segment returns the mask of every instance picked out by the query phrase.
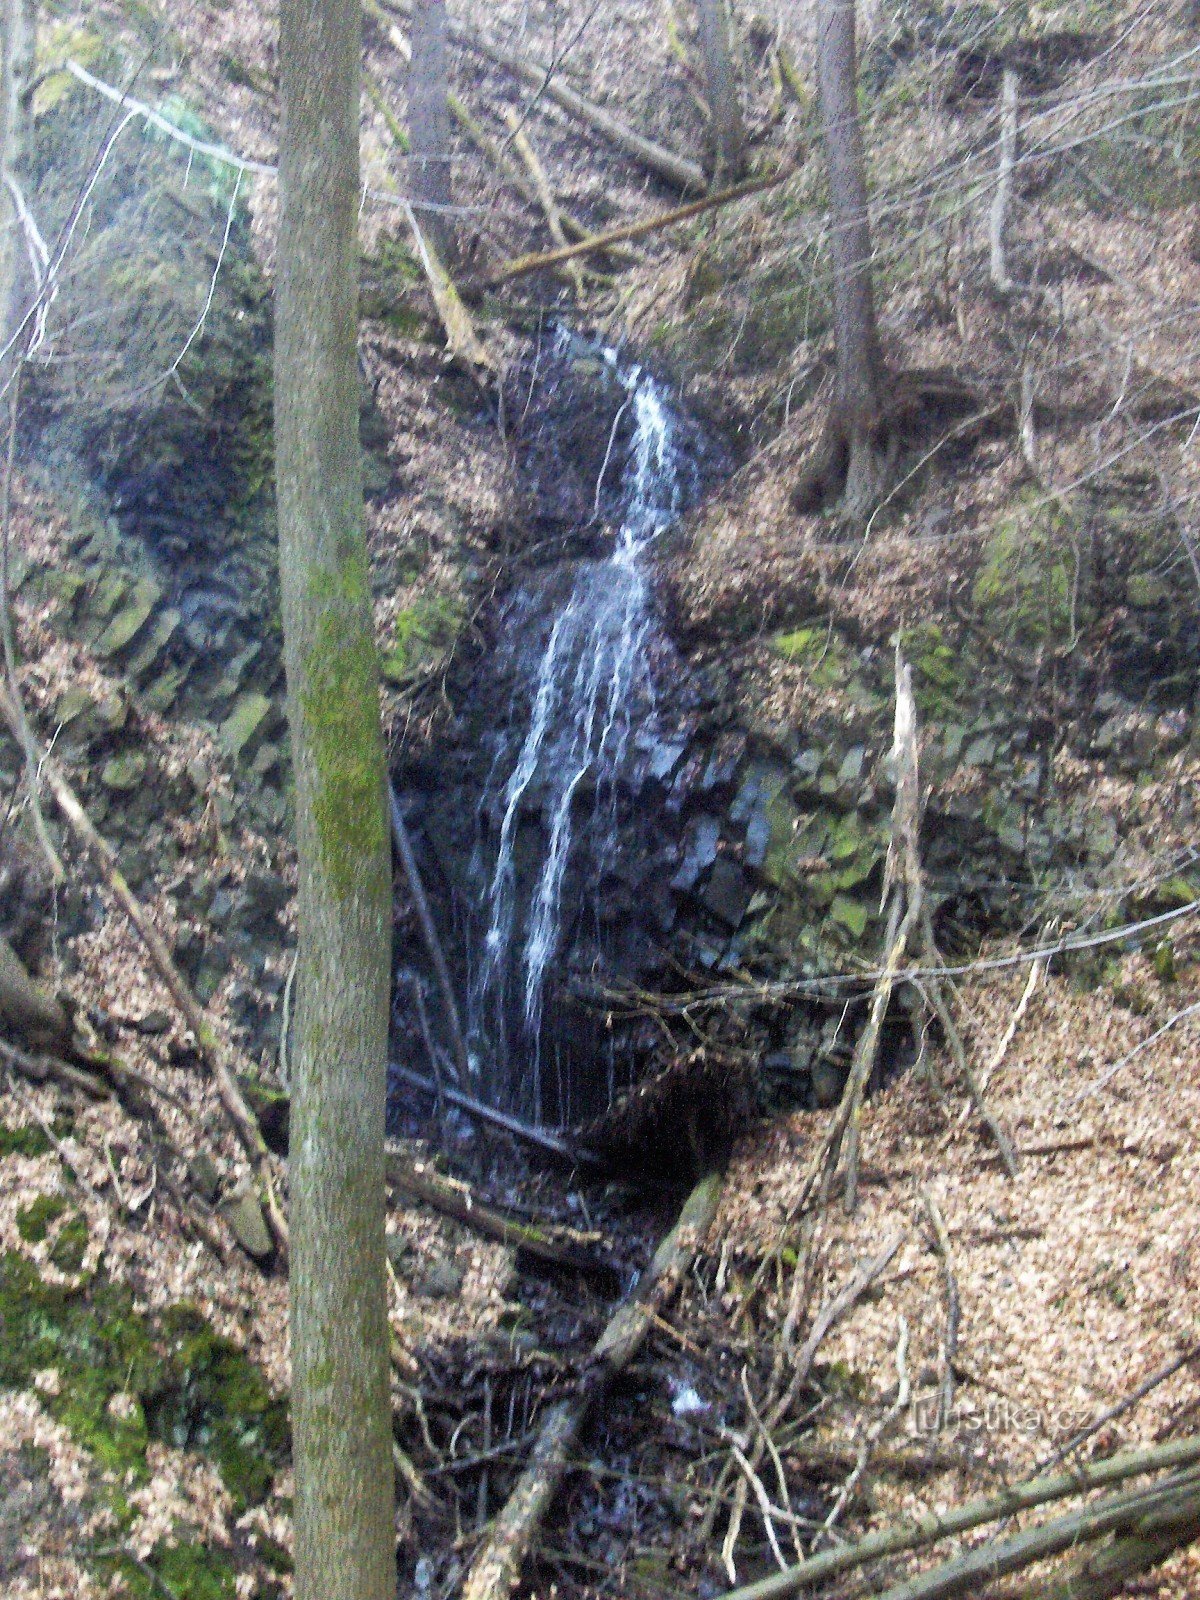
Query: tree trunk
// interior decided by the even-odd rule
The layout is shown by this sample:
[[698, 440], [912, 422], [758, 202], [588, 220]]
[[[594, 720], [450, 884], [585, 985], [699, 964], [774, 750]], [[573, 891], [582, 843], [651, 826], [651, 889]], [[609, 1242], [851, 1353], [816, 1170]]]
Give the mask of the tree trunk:
[[275, 339], [276, 460], [282, 607], [295, 791], [300, 961], [291, 1133], [291, 1355], [297, 1600], [392, 1600], [396, 1589], [386, 1303], [384, 1121], [390, 954], [390, 870], [384, 763], [362, 510], [356, 354], [359, 157], [360, 0], [282, 0], [280, 41], [281, 125]]
[[[27, 164], [32, 116], [30, 99], [36, 59], [37, 0], [5, 0], [3, 13], [2, 72], [3, 120], [0, 129], [0, 172], [6, 180], [0, 188], [0, 314], [3, 337], [0, 346], [7, 344], [29, 303], [32, 279], [27, 260], [22, 227], [7, 178], [23, 181]], [[10, 377], [20, 357], [14, 351], [0, 366], [5, 382]]]
[[445, 0], [415, 0], [411, 25], [411, 57], [408, 75], [408, 98], [410, 194], [421, 231], [445, 261], [453, 248], [453, 231], [449, 209], [451, 202], [450, 119], [448, 105], [447, 51], [447, 20]]
[[736, 181], [742, 176], [745, 164], [745, 131], [738, 95], [738, 84], [731, 46], [731, 20], [727, 0], [697, 0], [698, 35], [705, 76], [706, 95], [711, 113], [710, 135], [713, 188]]
[[889, 471], [881, 438], [885, 371], [876, 325], [871, 264], [872, 255], [863, 144], [857, 104], [854, 0], [821, 0], [818, 9], [818, 70], [821, 113], [829, 179], [834, 315], [837, 372], [831, 435], [837, 455], [845, 460], [844, 515], [847, 521], [864, 524], [877, 504]]

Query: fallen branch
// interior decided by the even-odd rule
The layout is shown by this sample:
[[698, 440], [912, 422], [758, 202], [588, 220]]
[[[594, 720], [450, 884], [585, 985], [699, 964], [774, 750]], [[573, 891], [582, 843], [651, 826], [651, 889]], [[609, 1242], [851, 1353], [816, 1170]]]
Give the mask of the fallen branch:
[[634, 240], [716, 208], [773, 188], [791, 174], [789, 165], [769, 177], [747, 182], [647, 218], [592, 235], [578, 243], [549, 251], [517, 257], [495, 269], [481, 280], [484, 286], [491, 287], [545, 268], [550, 268], [612, 246]]
[[975, 1591], [981, 1582], [992, 1581], [1074, 1548], [1082, 1541], [1100, 1538], [1110, 1533], [1147, 1533], [1159, 1528], [1176, 1530], [1176, 1543], [1190, 1536], [1188, 1530], [1200, 1520], [1200, 1472], [1190, 1471], [1160, 1482], [1147, 1489], [1108, 1496], [1079, 1510], [1025, 1530], [1009, 1538], [990, 1542], [916, 1577], [879, 1592], [876, 1600], [952, 1600]]
[[33, 979], [5, 936], [0, 932], [0, 1022], [19, 1033], [27, 1042], [39, 1046], [55, 1043], [64, 1044], [70, 1039], [71, 1027], [66, 1012], [58, 1000]]
[[436, 1100], [439, 1096], [471, 1117], [509, 1133], [515, 1138], [575, 1166], [599, 1167], [602, 1159], [593, 1152], [543, 1128], [534, 1126], [488, 1105], [467, 1093], [449, 1086], [442, 1086], [409, 1068], [393, 1061], [390, 1066], [391, 1073]]
[[463, 1600], [506, 1600], [519, 1580], [521, 1567], [567, 1471], [569, 1459], [591, 1412], [617, 1376], [638, 1353], [655, 1314], [660, 1312], [689, 1268], [715, 1217], [722, 1185], [720, 1175], [710, 1174], [693, 1189], [673, 1230], [663, 1239], [636, 1290], [618, 1306], [592, 1351], [574, 1395], [551, 1406], [544, 1415], [528, 1463], [472, 1565], [463, 1590]]
[[[58, 807], [145, 946], [152, 963], [183, 1016], [212, 1077], [227, 1116], [261, 1184], [263, 1208], [278, 1249], [286, 1255], [288, 1244], [287, 1226], [275, 1195], [269, 1152], [256, 1119], [245, 1100], [227, 1060], [225, 1048], [147, 914], [124, 878], [115, 850], [96, 829], [56, 761], [48, 753], [39, 757], [39, 769]], [[12, 730], [18, 713], [6, 691], [0, 688], [0, 715]]]
[[611, 1282], [620, 1275], [614, 1263], [578, 1239], [515, 1220], [477, 1199], [468, 1186], [446, 1179], [427, 1166], [417, 1164], [390, 1144], [387, 1153], [387, 1174], [389, 1182], [436, 1210], [485, 1235], [546, 1262]]
[[[461, 22], [451, 19], [448, 36], [458, 45], [498, 64], [545, 96], [649, 170], [681, 189], [704, 189], [705, 175], [700, 165], [639, 134], [614, 115], [561, 82], [544, 66], [492, 40]], [[408, 19], [412, 16], [412, 0], [388, 0], [385, 8]]]
[[480, 341], [473, 322], [448, 270], [418, 223], [413, 206], [407, 199], [399, 199], [408, 219], [413, 234], [419, 261], [426, 278], [437, 313], [445, 331], [449, 353], [461, 361], [473, 372], [495, 373], [495, 363]]
[[1017, 146], [1019, 78], [1014, 68], [1006, 67], [1002, 73], [1000, 107], [1000, 154], [997, 184], [990, 215], [989, 235], [991, 280], [996, 291], [1002, 295], [1011, 294], [1015, 286], [1006, 265], [1005, 237]]
[[[513, 145], [528, 170], [537, 198], [556, 246], [561, 249], [571, 249], [565, 233], [562, 216], [545, 171], [525, 131], [523, 121], [510, 107], [505, 110], [505, 122], [509, 129]], [[578, 298], [583, 296], [583, 282], [581, 270], [574, 257], [569, 257], [565, 264], [567, 274]]]
[[933, 1512], [874, 1531], [851, 1545], [818, 1554], [784, 1572], [728, 1592], [724, 1600], [782, 1600], [840, 1574], [893, 1555], [934, 1544], [1023, 1511], [1153, 1472], [1192, 1466], [1200, 1460], [1200, 1436], [1194, 1436], [1159, 1447], [1126, 1451], [1058, 1474], [1036, 1478], [968, 1501], [945, 1512]]
[[394, 786], [389, 783], [388, 789], [392, 837], [418, 918], [424, 942], [440, 988], [450, 1034], [455, 1075], [458, 1087], [464, 1090], [469, 1080], [469, 1061], [455, 994], [398, 798]]
[[1200, 1507], [1193, 1502], [1192, 1514], [1172, 1515], [1169, 1509], [1146, 1517], [1134, 1532], [1116, 1539], [1103, 1549], [1088, 1556], [1073, 1569], [1066, 1579], [1048, 1588], [1038, 1587], [1038, 1600], [1105, 1600], [1125, 1591], [1130, 1579], [1153, 1568], [1179, 1548], [1200, 1536]]

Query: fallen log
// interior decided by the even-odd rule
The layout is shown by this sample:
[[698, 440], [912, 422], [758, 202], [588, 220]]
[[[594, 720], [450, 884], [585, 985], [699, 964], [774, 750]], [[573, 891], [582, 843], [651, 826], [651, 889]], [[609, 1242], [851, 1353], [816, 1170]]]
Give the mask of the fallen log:
[[971, 1500], [943, 1512], [928, 1512], [918, 1517], [877, 1530], [850, 1545], [820, 1553], [787, 1570], [727, 1592], [725, 1600], [785, 1600], [807, 1588], [877, 1560], [939, 1542], [1030, 1509], [1151, 1472], [1188, 1467], [1200, 1461], [1200, 1436], [1193, 1436], [1158, 1447], [1131, 1450], [1057, 1474], [1032, 1479]]
[[[648, 170], [683, 190], [706, 188], [705, 174], [699, 164], [638, 133], [612, 113], [591, 101], [554, 77], [554, 69], [534, 61], [451, 18], [448, 34], [454, 43], [501, 66], [607, 140]], [[410, 20], [412, 13], [411, 0], [386, 0], [385, 8]]]
[[484, 286], [491, 287], [545, 268], [551, 268], [618, 244], [626, 243], [711, 210], [775, 187], [791, 173], [790, 165], [766, 178], [749, 181], [664, 212], [590, 236], [574, 244], [543, 252], [523, 255], [515, 258], [495, 269], [481, 280]]
[[[288, 1231], [275, 1194], [269, 1153], [257, 1121], [242, 1095], [219, 1037], [173, 959], [167, 947], [125, 879], [116, 852], [95, 827], [57, 762], [48, 752], [39, 752], [39, 771], [68, 824], [143, 943], [158, 974], [182, 1014], [209, 1071], [228, 1118], [261, 1185], [263, 1207], [278, 1250], [287, 1255]], [[0, 715], [14, 733], [18, 725], [18, 712], [6, 690], [0, 687]]]
[[70, 1022], [64, 1009], [58, 1000], [33, 979], [5, 936], [0, 932], [0, 1023], [19, 1034], [26, 1042], [38, 1048], [68, 1043], [71, 1031]]
[[569, 1460], [589, 1415], [616, 1377], [638, 1353], [655, 1316], [660, 1313], [691, 1264], [715, 1217], [722, 1186], [721, 1176], [714, 1173], [701, 1180], [688, 1197], [676, 1225], [661, 1243], [636, 1290], [618, 1306], [592, 1351], [574, 1395], [551, 1406], [544, 1415], [528, 1463], [471, 1566], [463, 1591], [463, 1600], [507, 1600], [519, 1580], [521, 1567], [566, 1473]]
[[514, 1219], [478, 1199], [468, 1186], [448, 1180], [427, 1166], [417, 1164], [390, 1143], [387, 1152], [387, 1174], [389, 1182], [423, 1203], [474, 1230], [554, 1266], [564, 1267], [612, 1283], [620, 1278], [618, 1269], [612, 1261], [576, 1238]]

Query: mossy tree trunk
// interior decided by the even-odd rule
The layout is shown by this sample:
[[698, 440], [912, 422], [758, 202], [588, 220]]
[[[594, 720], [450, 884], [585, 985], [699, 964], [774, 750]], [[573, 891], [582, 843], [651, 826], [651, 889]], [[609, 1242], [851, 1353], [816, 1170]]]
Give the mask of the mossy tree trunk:
[[382, 737], [363, 525], [356, 358], [359, 149], [360, 0], [282, 0], [280, 45], [282, 115], [275, 337], [276, 460], [281, 584], [298, 847], [300, 968], [291, 1135], [291, 1346], [297, 1600], [392, 1600], [396, 1589], [386, 1307], [384, 1113], [390, 958], [390, 869]]
[[449, 209], [452, 195], [447, 53], [448, 28], [445, 0], [414, 0], [411, 25], [411, 58], [408, 75], [408, 111], [410, 146], [410, 191], [419, 227], [444, 262], [453, 251], [454, 236]]
[[876, 323], [871, 260], [872, 256], [864, 150], [857, 103], [855, 29], [855, 0], [821, 0], [818, 9], [818, 76], [823, 138], [829, 175], [836, 371], [835, 394], [826, 447], [834, 476], [843, 477], [842, 512], [847, 523], [864, 524], [877, 504], [891, 470], [884, 405], [886, 374]]
[[704, 67], [706, 92], [711, 118], [709, 133], [713, 188], [737, 181], [745, 170], [745, 129], [739, 101], [738, 82], [731, 41], [732, 21], [727, 0], [696, 0], [699, 44]]

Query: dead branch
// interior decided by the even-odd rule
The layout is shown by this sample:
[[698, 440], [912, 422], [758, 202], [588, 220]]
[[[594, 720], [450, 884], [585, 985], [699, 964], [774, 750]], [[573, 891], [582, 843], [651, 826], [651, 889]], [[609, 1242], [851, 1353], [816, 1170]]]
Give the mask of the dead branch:
[[[547, 67], [492, 40], [453, 18], [449, 24], [450, 37], [457, 45], [496, 63], [545, 96], [649, 170], [679, 188], [703, 190], [705, 183], [704, 171], [698, 164], [637, 133], [615, 115], [590, 101], [555, 77]], [[388, 0], [385, 8], [409, 19], [412, 14], [411, 0]]]
[[1018, 72], [1007, 66], [1002, 73], [1000, 105], [1000, 149], [998, 178], [990, 216], [989, 236], [991, 281], [996, 291], [1002, 295], [1011, 294], [1015, 286], [1008, 270], [1005, 251], [1005, 235], [1017, 146], [1019, 81]]
[[104, 1100], [110, 1098], [110, 1090], [100, 1079], [52, 1055], [27, 1053], [6, 1041], [0, 1040], [0, 1058], [29, 1081], [40, 1084], [52, 1080], [69, 1089], [78, 1091], [93, 1100]]
[[435, 1099], [440, 1095], [448, 1102], [475, 1119], [497, 1128], [528, 1144], [573, 1166], [601, 1166], [601, 1158], [592, 1151], [547, 1130], [524, 1122], [514, 1116], [487, 1105], [469, 1094], [449, 1086], [441, 1086], [400, 1063], [391, 1062], [390, 1071], [413, 1087]]
[[[506, 108], [504, 115], [514, 147], [528, 170], [537, 198], [556, 246], [561, 249], [570, 249], [561, 214], [545, 171], [525, 131], [522, 119], [510, 108]], [[574, 257], [570, 257], [564, 264], [578, 299], [583, 293], [582, 271]]]
[[994, 1580], [1076, 1547], [1079, 1543], [1112, 1533], [1140, 1535], [1173, 1530], [1176, 1545], [1190, 1537], [1190, 1530], [1200, 1523], [1200, 1473], [1194, 1470], [1171, 1476], [1146, 1489], [1108, 1496], [1084, 1508], [1030, 1528], [1007, 1539], [991, 1541], [918, 1576], [880, 1592], [876, 1600], [952, 1600], [975, 1591], [981, 1582]]
[[462, 361], [468, 370], [476, 374], [495, 374], [495, 363], [481, 342], [473, 322], [448, 270], [438, 255], [431, 241], [419, 226], [413, 206], [408, 200], [401, 200], [413, 234], [419, 262], [425, 275], [436, 310], [447, 337], [447, 346], [451, 356]]
[[1148, 1473], [1188, 1467], [1200, 1461], [1200, 1436], [1192, 1436], [1156, 1448], [1131, 1450], [1054, 1475], [1035, 1478], [968, 1501], [945, 1512], [930, 1511], [918, 1517], [875, 1530], [851, 1545], [819, 1553], [793, 1568], [730, 1592], [725, 1600], [784, 1600], [804, 1589], [880, 1559], [933, 1544], [1033, 1508]]
[[418, 918], [424, 942], [441, 991], [451, 1040], [455, 1079], [459, 1088], [465, 1090], [470, 1074], [469, 1061], [456, 998], [444, 956], [400, 805], [393, 785], [389, 783], [388, 789], [392, 837]]
[[1150, 1570], [1183, 1545], [1200, 1537], [1200, 1507], [1195, 1507], [1194, 1515], [1162, 1513], [1149, 1516], [1131, 1533], [1113, 1540], [1109, 1545], [1079, 1562], [1066, 1578], [1047, 1589], [1039, 1586], [1039, 1600], [1104, 1600], [1127, 1591], [1126, 1586], [1132, 1578]]
[[485, 286], [492, 287], [545, 268], [550, 268], [620, 243], [629, 242], [711, 210], [775, 187], [791, 174], [791, 166], [786, 166], [770, 177], [749, 181], [640, 221], [625, 224], [586, 238], [578, 243], [549, 251], [517, 257], [495, 269], [481, 280]]
[[566, 1230], [553, 1231], [515, 1220], [478, 1199], [466, 1184], [449, 1180], [426, 1165], [419, 1164], [389, 1143], [387, 1154], [387, 1173], [389, 1182], [434, 1209], [476, 1231], [551, 1264], [603, 1279], [611, 1284], [618, 1271], [613, 1261]]
[[635, 1291], [619, 1305], [594, 1347], [574, 1395], [551, 1406], [544, 1416], [528, 1464], [472, 1564], [463, 1592], [463, 1600], [506, 1600], [519, 1580], [521, 1568], [567, 1470], [568, 1459], [594, 1406], [600, 1401], [614, 1378], [627, 1366], [640, 1349], [655, 1313], [660, 1313], [691, 1264], [714, 1220], [722, 1186], [721, 1176], [712, 1173], [699, 1182], [687, 1199], [675, 1226], [661, 1243]]
[[[116, 852], [97, 830], [56, 761], [48, 753], [39, 755], [39, 768], [57, 805], [90, 859], [144, 944], [152, 963], [183, 1016], [212, 1077], [227, 1116], [261, 1184], [264, 1209], [278, 1249], [286, 1255], [288, 1240], [287, 1226], [276, 1199], [269, 1152], [256, 1119], [244, 1098], [227, 1059], [226, 1050], [153, 924], [122, 874]], [[15, 731], [17, 711], [7, 692], [0, 688], [0, 716]]]

